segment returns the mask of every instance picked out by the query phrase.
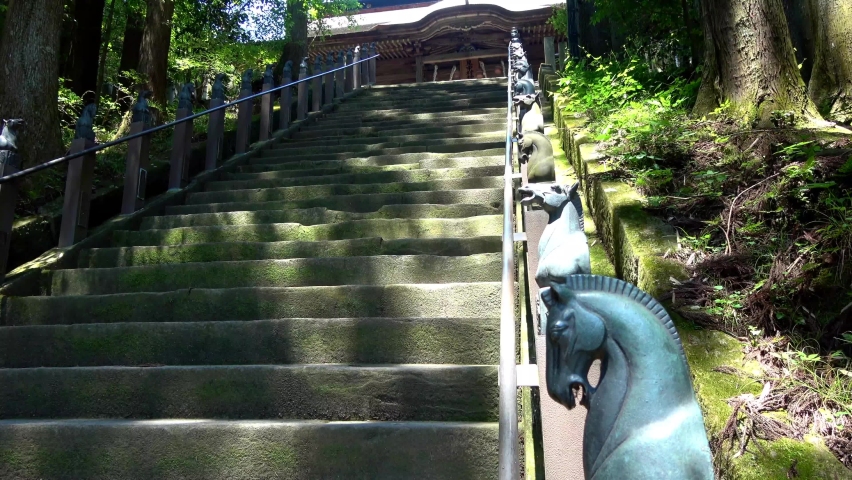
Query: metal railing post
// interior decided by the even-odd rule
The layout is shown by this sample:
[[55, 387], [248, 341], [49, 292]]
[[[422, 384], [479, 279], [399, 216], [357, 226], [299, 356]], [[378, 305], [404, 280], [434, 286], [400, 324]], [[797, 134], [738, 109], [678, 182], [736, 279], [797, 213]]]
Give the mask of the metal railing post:
[[[305, 119], [307, 115], [308, 104], [307, 100], [307, 82], [303, 82], [298, 84], [297, 103], [297, 120], [301, 121]], [[304, 80], [307, 76], [307, 64], [308, 58], [305, 56], [300, 65], [299, 80]]]
[[[292, 97], [292, 87], [287, 87], [281, 90], [280, 99], [280, 114], [279, 129], [287, 129], [290, 125], [291, 119]], [[283, 73], [282, 84], [286, 85], [292, 82], [292, 62], [288, 60], [283, 68]]]
[[[150, 166], [149, 150], [150, 140], [150, 135], [144, 135], [128, 141], [124, 187], [121, 214], [126, 215], [133, 213], [144, 205], [147, 176], [147, 172]], [[147, 130], [146, 121], [135, 121], [131, 126], [130, 131], [131, 135]]]
[[349, 67], [344, 69], [346, 78], [345, 81], [345, 94], [353, 91], [355, 83], [354, 82], [354, 67], [353, 63], [354, 53], [352, 49], [348, 49], [346, 53], [346, 61], [345, 65]]
[[338, 55], [338, 60], [336, 66], [340, 69], [335, 72], [335, 98], [340, 98], [344, 95], [346, 82], [345, 75], [345, 67], [344, 69], [346, 58], [346, 54], [341, 50]]
[[[236, 153], [241, 154], [247, 151], [251, 136], [251, 125], [253, 105], [253, 100], [247, 100], [239, 103], [238, 110], [236, 144]], [[241, 100], [252, 95], [251, 83], [254, 71], [250, 69], [243, 74], [240, 97]]]
[[[333, 73], [327, 73], [323, 76], [324, 82], [324, 99], [323, 106], [330, 105], [333, 103], [335, 78]], [[330, 72], [336, 67], [332, 53], [328, 53], [326, 59], [326, 72]]]
[[[11, 181], [0, 185], [0, 278], [4, 277], [6, 272], [14, 220], [14, 213], [18, 195], [17, 194], [18, 186], [16, 181]], [[0, 177], [9, 176], [19, 171], [21, 158], [17, 152], [17, 150], [0, 150]]]
[[[259, 140], [262, 141], [268, 140], [271, 136], [272, 130], [272, 125], [273, 101], [271, 93], [266, 93], [261, 100], [260, 125]], [[264, 80], [262, 89], [265, 93], [271, 90], [275, 87], [272, 72], [272, 66], [268, 66], [264, 74]]]
[[322, 78], [321, 76], [316, 76], [322, 73], [322, 56], [317, 56], [315, 60], [312, 73], [315, 77], [312, 82], [312, 111], [316, 112], [321, 110], [323, 93]]
[[[70, 246], [86, 237], [88, 226], [90, 208], [92, 183], [95, 163], [95, 154], [91, 153], [71, 160], [68, 164], [66, 183], [64, 194], [61, 224], [58, 246], [62, 248]], [[72, 141], [70, 153], [79, 153], [96, 145], [92, 140], [85, 138], [78, 138]]]

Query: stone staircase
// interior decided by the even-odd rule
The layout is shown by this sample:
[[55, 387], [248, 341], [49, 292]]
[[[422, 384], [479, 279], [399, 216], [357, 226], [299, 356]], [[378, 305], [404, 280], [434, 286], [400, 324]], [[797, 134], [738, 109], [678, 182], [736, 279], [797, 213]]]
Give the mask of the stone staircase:
[[82, 251], [77, 269], [45, 271], [41, 296], [3, 298], [0, 325], [0, 479], [173, 479], [370, 479], [495, 478], [497, 474], [497, 378], [502, 216], [501, 211], [505, 132], [505, 79], [372, 88], [341, 105], [339, 109], [198, 192], [189, 194], [184, 205], [167, 208], [162, 216], [147, 217], [139, 230], [114, 232], [113, 246]]

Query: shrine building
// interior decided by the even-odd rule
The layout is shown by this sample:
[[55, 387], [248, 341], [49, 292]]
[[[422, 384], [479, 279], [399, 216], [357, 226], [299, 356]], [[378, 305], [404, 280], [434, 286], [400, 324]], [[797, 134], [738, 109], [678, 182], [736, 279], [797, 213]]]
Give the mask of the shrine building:
[[375, 42], [381, 56], [377, 64], [377, 83], [381, 85], [498, 77], [505, 76], [507, 52], [511, 29], [515, 26], [519, 29], [533, 73], [537, 72], [545, 57], [545, 42], [550, 48], [566, 39], [547, 22], [553, 13], [553, 6], [562, 4], [565, 0], [446, 0], [434, 1], [412, 0], [361, 0], [364, 7], [354, 15], [354, 26], [345, 18], [330, 18], [331, 32], [311, 43], [310, 58]]

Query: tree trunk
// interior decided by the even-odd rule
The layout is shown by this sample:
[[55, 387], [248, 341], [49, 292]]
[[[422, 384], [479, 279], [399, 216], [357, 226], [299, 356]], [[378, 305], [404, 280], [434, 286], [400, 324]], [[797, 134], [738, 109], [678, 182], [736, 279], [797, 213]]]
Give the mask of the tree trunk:
[[815, 61], [809, 89], [810, 98], [827, 117], [845, 123], [852, 123], [852, 5], [846, 0], [811, 0], [812, 16], [815, 22]]
[[701, 57], [700, 46], [700, 40], [696, 34], [697, 26], [694, 18], [690, 11], [690, 6], [688, 0], [681, 0], [682, 14], [690, 49], [691, 60], [690, 64], [693, 69], [696, 68]]
[[781, 0], [703, 0], [702, 5], [703, 26], [705, 33], [705, 62], [702, 82], [694, 112], [700, 115], [710, 113], [722, 105], [728, 106], [727, 111], [743, 123], [770, 126], [773, 122], [774, 112], [791, 112], [795, 123], [823, 121], [807, 94], [806, 88], [798, 69]]
[[107, 16], [107, 27], [103, 37], [104, 39], [98, 64], [98, 76], [95, 90], [96, 94], [95, 99], [96, 104], [99, 104], [101, 96], [103, 92], [103, 87], [105, 75], [105, 66], [109, 48], [109, 41], [111, 37], [113, 28], [113, 21], [115, 9], [115, 0], [110, 0], [109, 12]]
[[32, 166], [52, 159], [62, 154], [61, 136], [58, 107], [58, 87], [60, 32], [63, 9], [63, 0], [10, 0], [0, 47], [0, 58], [4, 64], [0, 71], [0, 119], [22, 118], [27, 122], [18, 139], [18, 148], [25, 166]]
[[174, 9], [174, 0], [148, 0], [145, 27], [141, 45], [139, 72], [144, 75], [147, 80], [146, 88], [152, 92], [154, 102], [163, 105], [167, 102], [166, 90], [168, 81], [167, 77], [168, 57], [171, 36], [172, 20]]
[[69, 88], [77, 94], [84, 98], [84, 103], [89, 103], [95, 99], [94, 93], [97, 88], [98, 67], [105, 2], [104, 0], [76, 0], [74, 6], [74, 30], [68, 68]]
[[784, 0], [784, 4], [785, 12], [793, 46], [795, 50], [797, 62], [802, 66], [800, 72], [806, 85], [809, 81], [812, 70], [815, 54], [814, 47], [813, 24], [807, 0]]
[[293, 62], [294, 74], [294, 79], [298, 74], [298, 66], [301, 62], [308, 52], [308, 20], [307, 13], [305, 9], [304, 0], [287, 0], [287, 18], [285, 24], [286, 31], [285, 34], [286, 42], [274, 73], [279, 76], [284, 64], [289, 60]]
[[125, 100], [126, 95], [134, 93], [137, 89], [132, 78], [121, 73], [122, 72], [134, 72], [139, 69], [140, 61], [140, 54], [142, 39], [144, 32], [144, 18], [141, 13], [132, 9], [125, 0], [123, 5], [126, 16], [126, 24], [123, 38], [122, 49], [119, 66], [119, 82], [125, 90], [124, 94], [120, 98], [122, 104], [126, 103], [125, 108], [129, 108], [130, 102]]

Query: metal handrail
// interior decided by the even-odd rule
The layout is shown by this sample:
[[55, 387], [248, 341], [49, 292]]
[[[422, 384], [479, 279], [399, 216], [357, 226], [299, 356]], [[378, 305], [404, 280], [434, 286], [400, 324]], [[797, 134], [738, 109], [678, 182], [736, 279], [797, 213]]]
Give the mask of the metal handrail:
[[519, 479], [517, 395], [515, 296], [514, 227], [513, 216], [514, 206], [513, 183], [513, 123], [512, 56], [509, 48], [507, 76], [507, 113], [503, 211], [501, 310], [500, 333], [499, 386], [499, 480], [515, 480]]
[[195, 119], [213, 112], [226, 109], [257, 98], [330, 74], [379, 57], [381, 55], [377, 54], [348, 64], [283, 85], [238, 99], [177, 120], [136, 133], [71, 154], [58, 158], [0, 178], [0, 184], [6, 183], [31, 174], [69, 161], [78, 158], [145, 136], [158, 132]]

